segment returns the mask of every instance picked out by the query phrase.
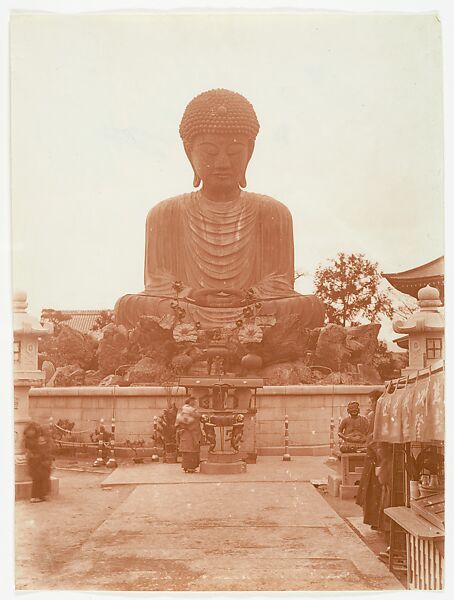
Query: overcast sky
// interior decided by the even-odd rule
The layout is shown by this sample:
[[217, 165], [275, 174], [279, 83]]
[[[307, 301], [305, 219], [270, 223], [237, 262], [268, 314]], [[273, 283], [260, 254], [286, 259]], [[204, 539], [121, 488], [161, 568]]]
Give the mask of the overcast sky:
[[300, 292], [312, 293], [312, 276], [317, 264], [341, 251], [363, 253], [389, 272], [411, 268], [443, 255], [441, 30], [435, 15], [236, 15], [181, 16], [14, 16], [11, 30], [13, 254], [14, 288], [28, 291], [30, 310], [38, 315], [43, 307], [62, 309], [112, 308], [118, 297], [143, 290], [144, 229], [147, 211], [160, 200], [192, 190], [192, 173], [177, 132], [184, 108], [194, 95], [211, 88], [224, 87], [244, 94], [254, 105], [261, 127], [248, 173], [248, 190], [271, 195], [289, 206], [294, 220], [295, 267], [309, 275], [297, 281]]

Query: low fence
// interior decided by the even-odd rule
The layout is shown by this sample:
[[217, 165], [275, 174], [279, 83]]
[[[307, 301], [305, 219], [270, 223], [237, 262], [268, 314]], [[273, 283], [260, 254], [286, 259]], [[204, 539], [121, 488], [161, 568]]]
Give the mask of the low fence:
[[[76, 441], [90, 441], [90, 435], [99, 425], [101, 417], [109, 429], [111, 417], [115, 417], [117, 443], [123, 446], [126, 440], [133, 442], [143, 440], [146, 446], [153, 447], [153, 418], [160, 415], [173, 401], [179, 406], [183, 403], [186, 393], [184, 388], [170, 388], [145, 386], [129, 387], [106, 387], [38, 388], [30, 389], [30, 414], [32, 419], [47, 424], [52, 417], [54, 423], [66, 419], [74, 423], [74, 432], [80, 432]], [[368, 395], [372, 390], [381, 389], [378, 385], [336, 385], [330, 386], [294, 385], [290, 386], [269, 386], [257, 391], [257, 413], [255, 421], [256, 446], [259, 454], [282, 454], [284, 450], [284, 424], [285, 414], [289, 419], [289, 449], [291, 454], [325, 454], [329, 452], [331, 419], [334, 419], [336, 430], [340, 418], [346, 416], [346, 407], [349, 401], [356, 400], [360, 403], [362, 415], [367, 412]]]

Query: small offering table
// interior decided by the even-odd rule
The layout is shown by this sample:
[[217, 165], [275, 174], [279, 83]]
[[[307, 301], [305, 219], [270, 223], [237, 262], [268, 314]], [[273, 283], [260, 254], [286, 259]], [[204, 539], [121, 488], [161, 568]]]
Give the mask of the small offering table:
[[444, 530], [434, 525], [418, 515], [410, 508], [403, 506], [386, 508], [384, 513], [406, 531], [407, 564], [407, 589], [443, 590], [444, 550]]

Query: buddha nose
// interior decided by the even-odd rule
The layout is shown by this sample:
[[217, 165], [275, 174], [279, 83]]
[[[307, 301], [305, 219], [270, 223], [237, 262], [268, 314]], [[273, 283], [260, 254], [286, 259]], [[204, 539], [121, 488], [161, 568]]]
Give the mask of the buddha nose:
[[229, 157], [227, 153], [223, 151], [221, 151], [217, 154], [215, 162], [215, 168], [225, 169], [229, 169], [231, 165]]

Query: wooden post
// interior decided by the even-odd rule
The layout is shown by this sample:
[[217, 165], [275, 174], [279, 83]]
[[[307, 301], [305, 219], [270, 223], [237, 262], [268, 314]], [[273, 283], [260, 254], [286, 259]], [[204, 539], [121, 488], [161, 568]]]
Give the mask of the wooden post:
[[151, 458], [152, 463], [153, 462], [159, 462], [159, 457], [157, 451], [157, 427], [158, 417], [154, 415], [153, 421], [154, 439], [154, 443], [153, 454]]
[[115, 456], [115, 418], [113, 414], [112, 419], [111, 428], [110, 451], [110, 456], [106, 464], [107, 467], [112, 468], [116, 468], [118, 465]]
[[285, 446], [283, 458], [283, 461], [290, 461], [291, 459], [289, 452], [288, 444], [289, 444], [288, 423], [288, 415], [285, 415], [284, 428], [285, 426], [284, 442]]
[[98, 455], [96, 459], [93, 464], [94, 467], [105, 465], [105, 463], [103, 457], [103, 450], [104, 442], [103, 438], [104, 426], [104, 420], [102, 417], [100, 420], [100, 437], [98, 441]]

